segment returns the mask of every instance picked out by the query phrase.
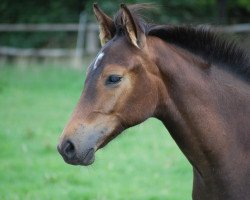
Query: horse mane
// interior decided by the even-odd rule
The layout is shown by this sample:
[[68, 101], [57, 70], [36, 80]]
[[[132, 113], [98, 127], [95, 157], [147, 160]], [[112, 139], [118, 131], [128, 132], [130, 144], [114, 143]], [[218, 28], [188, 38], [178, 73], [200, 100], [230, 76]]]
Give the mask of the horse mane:
[[[230, 40], [220, 33], [212, 31], [212, 29], [204, 26], [195, 27], [186, 25], [179, 26], [161, 25], [151, 24], [146, 22], [140, 14], [140, 10], [147, 10], [152, 7], [150, 4], [136, 4], [128, 6], [128, 7], [132, 15], [137, 26], [144, 32], [146, 36], [154, 36], [159, 38], [168, 43], [175, 45], [184, 49], [196, 55], [201, 57], [204, 61], [210, 64], [215, 64], [219, 66], [223, 69], [228, 70], [245, 80], [250, 81], [250, 63], [249, 58], [246, 52], [239, 46], [235, 40]], [[119, 10], [114, 19], [117, 34], [124, 33], [124, 28], [122, 25], [122, 14]]]

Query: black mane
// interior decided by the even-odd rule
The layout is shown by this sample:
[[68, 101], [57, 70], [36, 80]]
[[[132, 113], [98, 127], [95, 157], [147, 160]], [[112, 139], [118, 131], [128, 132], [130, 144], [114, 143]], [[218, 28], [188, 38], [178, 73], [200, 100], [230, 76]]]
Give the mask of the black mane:
[[[154, 36], [159, 38], [163, 40], [168, 43], [173, 44], [193, 53], [199, 56], [208, 63], [215, 64], [221, 67], [226, 70], [229, 70], [243, 79], [250, 81], [250, 62], [246, 52], [233, 40], [229, 40], [225, 38], [222, 34], [213, 32], [212, 30], [204, 27], [180, 26], [158, 25], [146, 23], [143, 19], [137, 12], [150, 6], [146, 5], [140, 5], [138, 4], [136, 5], [129, 6], [130, 11], [138, 27], [148, 36]], [[122, 15], [120, 10], [115, 17], [114, 21], [116, 26], [116, 30], [122, 31]]]
[[226, 39], [221, 34], [212, 32], [212, 30], [202, 27], [197, 28], [188, 26], [154, 26], [148, 30], [147, 35], [155, 36], [160, 38], [166, 42], [174, 44], [191, 52], [203, 58], [206, 62], [210, 63], [215, 64], [231, 71], [239, 75], [246, 80], [250, 81], [250, 67], [249, 60], [245, 51], [239, 47], [235, 41]]

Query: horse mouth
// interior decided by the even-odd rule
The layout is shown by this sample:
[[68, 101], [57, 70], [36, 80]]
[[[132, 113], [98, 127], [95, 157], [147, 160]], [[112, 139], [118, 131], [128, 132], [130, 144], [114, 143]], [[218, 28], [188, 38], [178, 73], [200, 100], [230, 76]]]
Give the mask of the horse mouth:
[[68, 159], [65, 157], [63, 157], [64, 161], [69, 164], [74, 165], [78, 165], [87, 166], [92, 164], [95, 160], [95, 149], [93, 148], [89, 149], [88, 149], [84, 155], [80, 158], [76, 156], [74, 158]]
[[93, 148], [89, 149], [83, 158], [82, 163], [81, 161], [80, 165], [84, 165], [85, 166], [90, 165], [94, 162], [95, 158], [95, 154], [94, 156], [95, 152], [95, 150], [96, 149]]

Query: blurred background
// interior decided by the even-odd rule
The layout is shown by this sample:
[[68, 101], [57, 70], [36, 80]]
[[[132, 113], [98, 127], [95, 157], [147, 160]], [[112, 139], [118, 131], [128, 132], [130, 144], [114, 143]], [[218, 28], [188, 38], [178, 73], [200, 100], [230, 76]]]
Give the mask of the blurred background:
[[[128, 200], [149, 200], [167, 199], [176, 200], [191, 199], [192, 177], [192, 168], [180, 151], [161, 123], [155, 119], [150, 119], [142, 124], [127, 130], [102, 150], [97, 152], [95, 163], [89, 167], [72, 166], [65, 164], [56, 150], [57, 142], [61, 132], [79, 98], [84, 83], [86, 68], [100, 47], [98, 36], [98, 28], [92, 10], [93, 1], [65, 0], [22, 1], [6, 0], [0, 0], [0, 154], [0, 199], [12, 200], [17, 199], [52, 199], [117, 200], [121, 199]], [[144, 14], [149, 21], [161, 24], [206, 24], [226, 33], [238, 41], [243, 48], [250, 52], [250, 0], [156, 0], [152, 1], [142, 0], [129, 0], [124, 3], [154, 3], [158, 9]], [[96, 1], [107, 14], [113, 16], [123, 1]]]

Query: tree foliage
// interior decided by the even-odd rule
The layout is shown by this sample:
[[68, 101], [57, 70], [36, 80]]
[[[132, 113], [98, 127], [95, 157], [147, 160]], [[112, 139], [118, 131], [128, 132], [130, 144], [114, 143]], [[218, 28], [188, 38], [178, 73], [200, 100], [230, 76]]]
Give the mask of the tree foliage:
[[[87, 13], [90, 21], [94, 21], [94, 17], [92, 9], [93, 0], [85, 0], [81, 1], [77, 0], [50, 0], [36, 1], [24, 0], [20, 1], [12, 0], [1, 0], [0, 5], [0, 12], [1, 14], [0, 23], [77, 23], [79, 19], [79, 14], [83, 11]], [[155, 0], [153, 2], [157, 9], [150, 13], [146, 13], [145, 16], [157, 23], [191, 23], [195, 24], [200, 23], [205, 23], [216, 24], [219, 22], [218, 18], [219, 14], [218, 3], [220, 0]], [[16, 46], [23, 47], [32, 47], [69, 46], [75, 44], [71, 41], [75, 38], [75, 34], [63, 33], [57, 34], [59, 33], [16, 33], [12, 34], [0, 33], [0, 45]], [[225, 0], [226, 4], [226, 23], [240, 23], [249, 22], [250, 16], [250, 5], [249, 0]], [[125, 2], [120, 0], [113, 0], [105, 1], [97, 0], [98, 4], [111, 16], [118, 10], [120, 3]], [[152, 3], [152, 0], [126, 0], [126, 4], [139, 3]]]

